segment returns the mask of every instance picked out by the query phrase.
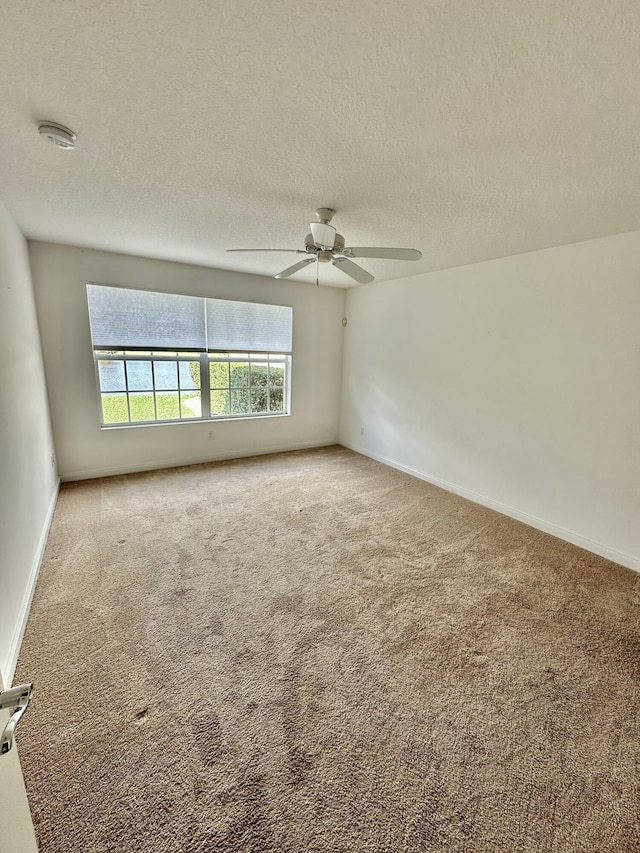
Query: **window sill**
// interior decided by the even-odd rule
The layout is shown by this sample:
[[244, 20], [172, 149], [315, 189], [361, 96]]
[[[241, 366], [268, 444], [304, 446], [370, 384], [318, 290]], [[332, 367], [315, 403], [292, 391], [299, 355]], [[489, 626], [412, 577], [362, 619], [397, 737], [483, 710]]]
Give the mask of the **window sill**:
[[286, 412], [284, 413], [277, 413], [248, 415], [225, 416], [208, 418], [180, 419], [158, 421], [125, 423], [115, 424], [100, 424], [100, 431], [106, 431], [135, 428], [141, 428], [171, 426], [187, 424], [191, 425], [196, 424], [207, 424], [233, 422], [243, 422], [270, 419], [277, 419], [290, 417], [291, 413]]

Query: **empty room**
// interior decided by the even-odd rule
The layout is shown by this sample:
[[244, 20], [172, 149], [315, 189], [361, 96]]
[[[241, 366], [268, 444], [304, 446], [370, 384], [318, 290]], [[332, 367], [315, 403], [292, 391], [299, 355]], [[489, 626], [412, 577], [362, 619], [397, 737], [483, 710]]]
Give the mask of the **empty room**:
[[362, 0], [358, 3], [51, 2], [0, 2], [0, 841], [0, 853], [439, 853], [640, 853], [640, 146], [640, 8], [629, 0], [525, 4]]

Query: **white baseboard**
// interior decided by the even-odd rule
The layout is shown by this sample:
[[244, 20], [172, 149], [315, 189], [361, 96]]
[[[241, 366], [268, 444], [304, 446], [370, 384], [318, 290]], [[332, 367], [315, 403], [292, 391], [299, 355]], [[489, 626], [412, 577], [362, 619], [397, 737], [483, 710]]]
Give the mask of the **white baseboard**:
[[525, 512], [435, 476], [429, 475], [358, 446], [341, 441], [342, 445], [356, 452], [436, 486], [522, 522], [533, 527], [635, 571], [640, 573], [640, 558], [624, 553]]
[[7, 654], [1, 670], [3, 682], [6, 688], [12, 684], [21, 644], [24, 634], [43, 556], [57, 500], [60, 484], [59, 479], [52, 494], [34, 556], [25, 591]]
[[60, 475], [62, 482], [68, 482], [155, 470], [213, 462], [244, 458], [269, 454], [324, 447], [338, 444], [337, 438], [331, 440], [300, 443], [266, 447], [239, 451], [223, 451], [217, 454], [209, 454], [205, 456], [192, 457], [176, 460], [158, 460], [147, 463], [105, 468], [89, 469], [78, 471], [66, 472]]

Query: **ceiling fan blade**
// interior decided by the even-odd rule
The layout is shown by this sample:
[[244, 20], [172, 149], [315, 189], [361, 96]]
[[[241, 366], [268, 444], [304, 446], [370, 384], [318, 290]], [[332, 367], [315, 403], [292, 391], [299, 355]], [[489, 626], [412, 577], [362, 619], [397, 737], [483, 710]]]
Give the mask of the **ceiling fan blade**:
[[361, 258], [375, 258], [405, 260], [411, 260], [415, 261], [422, 258], [422, 254], [419, 250], [407, 248], [358, 247], [349, 247], [343, 249], [341, 253], [348, 257]]
[[344, 257], [334, 258], [332, 264], [360, 283], [368, 283], [373, 281], [374, 277], [361, 267]]
[[274, 276], [274, 278], [279, 279], [286, 278], [292, 275], [296, 272], [303, 268], [310, 263], [312, 263], [316, 260], [315, 256], [302, 260]]
[[299, 249], [296, 250], [292, 249], [227, 249], [226, 252], [291, 252], [305, 254], [309, 254], [303, 250]]

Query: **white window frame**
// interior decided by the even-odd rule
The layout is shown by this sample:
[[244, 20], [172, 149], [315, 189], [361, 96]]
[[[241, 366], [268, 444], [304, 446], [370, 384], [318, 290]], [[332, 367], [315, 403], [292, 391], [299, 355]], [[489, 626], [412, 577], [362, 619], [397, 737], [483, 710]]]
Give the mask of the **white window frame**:
[[[240, 353], [212, 351], [181, 356], [175, 352], [162, 354], [158, 351], [146, 351], [138, 353], [131, 351], [94, 349], [94, 362], [101, 429], [115, 429], [142, 426], [185, 423], [198, 423], [209, 421], [286, 417], [291, 414], [291, 354], [255, 352], [251, 351]], [[211, 413], [211, 390], [227, 390], [229, 394], [229, 406], [231, 410], [231, 391], [236, 390], [245, 390], [245, 386], [210, 387], [210, 363], [225, 363], [230, 364], [247, 363], [249, 367], [253, 363], [261, 365], [267, 364], [269, 372], [272, 363], [284, 366], [284, 380], [282, 388], [283, 396], [283, 409], [274, 411], [241, 412], [224, 414]], [[181, 393], [189, 389], [180, 388], [180, 372], [177, 366], [181, 362], [199, 362], [201, 415], [175, 418], [157, 418], [156, 393], [178, 393], [178, 404], [181, 410]], [[105, 391], [101, 388], [99, 363], [107, 359], [125, 363], [124, 375], [125, 389], [117, 391]], [[126, 363], [132, 361], [151, 362], [152, 387], [148, 389], [129, 389]], [[130, 393], [151, 393], [156, 418], [150, 420], [131, 420]], [[129, 421], [104, 422], [103, 396], [124, 396], [126, 400]], [[178, 388], [174, 389], [156, 389], [154, 362], [170, 362], [176, 364]], [[246, 388], [249, 393], [249, 406], [251, 399], [250, 393], [253, 387], [266, 387], [268, 396], [272, 386], [251, 386], [250, 381]]]
[[[200, 369], [202, 396], [201, 405], [204, 412], [204, 398], [207, 398], [208, 420], [260, 417], [288, 416], [290, 412], [291, 385], [290, 381], [291, 367], [291, 355], [249, 352], [245, 353], [222, 353], [214, 351], [202, 354]], [[284, 364], [284, 380], [282, 388], [283, 396], [283, 410], [228, 414], [212, 414], [210, 410], [210, 392], [216, 390], [228, 390], [230, 396], [229, 405], [231, 410], [231, 394], [234, 390], [239, 391], [245, 388], [231, 385], [230, 370], [231, 364], [245, 363], [249, 364], [249, 378], [251, 374], [251, 363], [262, 365], [266, 362], [269, 377], [272, 363]], [[229, 384], [223, 388], [212, 388], [210, 384], [210, 372], [209, 367], [211, 363], [227, 363], [229, 367]], [[250, 380], [247, 389], [249, 393], [249, 405], [251, 405], [250, 390], [266, 386], [252, 386]], [[271, 386], [267, 383], [267, 393], [271, 392]], [[202, 382], [205, 375], [207, 380], [204, 387]], [[281, 386], [273, 386], [279, 389]]]
[[[291, 355], [279, 353], [225, 353], [215, 352], [195, 353], [191, 355], [165, 354], [145, 352], [138, 354], [132, 351], [95, 349], [94, 361], [101, 429], [119, 429], [123, 427], [146, 426], [165, 424], [200, 423], [204, 421], [241, 420], [256, 418], [269, 418], [288, 417], [291, 413]], [[241, 364], [249, 364], [249, 377], [251, 373], [251, 364], [267, 365], [269, 370], [271, 364], [284, 365], [284, 380], [282, 386], [274, 386], [282, 390], [282, 409], [272, 411], [211, 413], [211, 391], [222, 390], [229, 392], [229, 407], [231, 411], [231, 392], [245, 390], [249, 392], [249, 407], [251, 403], [251, 389], [256, 388], [265, 388], [269, 399], [271, 386], [252, 386], [250, 380], [246, 386], [211, 387], [209, 366], [213, 363]], [[181, 392], [199, 390], [201, 415], [173, 418], [157, 418], [156, 393], [178, 394], [178, 405], [181, 411]], [[123, 362], [124, 366], [125, 391], [104, 391], [101, 386], [99, 362], [108, 360]], [[152, 388], [147, 389], [130, 389], [126, 365], [130, 361], [142, 361], [151, 363]], [[102, 397], [124, 396], [127, 404], [128, 421], [105, 422]], [[136, 394], [147, 393], [151, 395], [155, 416], [154, 420], [131, 420], [131, 409], [130, 396]], [[177, 381], [178, 387], [171, 389], [155, 387], [155, 371], [152, 365], [157, 362], [170, 362], [176, 364]], [[180, 371], [177, 365], [181, 362], [198, 362], [200, 369], [200, 389], [180, 388]]]

